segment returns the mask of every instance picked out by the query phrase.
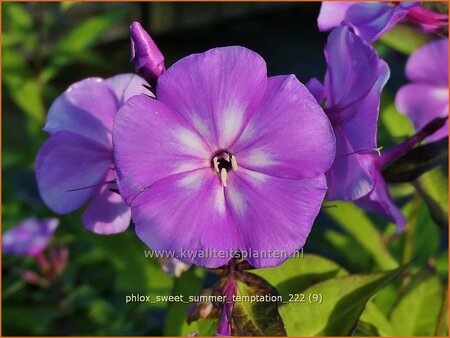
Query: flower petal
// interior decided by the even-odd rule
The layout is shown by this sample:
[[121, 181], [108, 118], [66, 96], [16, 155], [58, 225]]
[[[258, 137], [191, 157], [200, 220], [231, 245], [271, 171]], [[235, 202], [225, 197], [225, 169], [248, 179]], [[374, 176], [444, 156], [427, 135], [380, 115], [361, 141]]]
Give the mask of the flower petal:
[[225, 251], [238, 246], [237, 239], [237, 230], [233, 227], [226, 209], [224, 190], [217, 176], [208, 168], [174, 175], [160, 180], [141, 193], [131, 205], [137, 236], [152, 249], [160, 252], [164, 251], [166, 255], [174, 254], [177, 259], [211, 268], [215, 268], [227, 263], [232, 257], [218, 254], [219, 250]]
[[367, 195], [355, 201], [357, 205], [365, 210], [373, 212], [378, 214], [397, 225], [397, 232], [402, 232], [406, 225], [406, 220], [400, 209], [394, 203], [388, 189], [388, 186], [379, 172], [375, 172], [374, 175], [375, 182], [374, 189]]
[[372, 42], [376, 40], [387, 31], [389, 30], [408, 13], [407, 9], [412, 6], [418, 5], [420, 3], [415, 3], [410, 6], [399, 6], [397, 5], [393, 7], [388, 2], [360, 2], [351, 7], [346, 14], [346, 21], [354, 27], [358, 34], [364, 41]]
[[88, 78], [72, 85], [61, 95], [56, 99], [50, 108], [44, 130], [52, 135], [61, 131], [70, 131], [86, 137], [110, 147], [111, 145], [111, 130], [118, 106], [117, 99], [105, 80], [98, 78]]
[[104, 235], [120, 233], [127, 229], [131, 220], [131, 211], [128, 205], [124, 202], [119, 194], [110, 190], [109, 183], [101, 186], [98, 192], [89, 204], [89, 206], [82, 216], [84, 226], [95, 233]]
[[317, 101], [320, 104], [325, 100], [326, 96], [325, 88], [323, 84], [316, 78], [311, 78], [305, 85], [307, 88]]
[[[329, 36], [325, 50], [328, 67], [324, 83], [327, 90], [327, 113], [333, 124], [337, 123], [341, 123], [354, 117], [363, 101], [375, 87], [379, 93], [389, 77], [389, 69], [384, 61], [381, 60], [375, 50], [368, 44], [355, 34], [347, 26], [343, 26], [332, 31]], [[378, 105], [377, 103], [372, 111], [378, 112]], [[378, 101], [380, 97], [375, 97]]]
[[116, 97], [118, 102], [118, 107], [122, 106], [130, 97], [141, 94], [146, 95], [154, 95], [144, 86], [148, 86], [148, 83], [144, 79], [137, 75], [133, 74], [121, 74], [116, 76], [106, 79], [106, 81], [110, 89], [112, 90]]
[[429, 84], [435, 84], [447, 87], [448, 85], [448, 39], [442, 39], [440, 40], [432, 41], [415, 51], [408, 60], [406, 67], [406, 76], [412, 81], [423, 82]]
[[194, 54], [180, 60], [162, 74], [158, 80], [157, 91], [158, 100], [172, 107], [189, 121], [206, 140], [213, 150], [226, 149], [234, 142], [241, 133], [263, 94], [266, 84], [266, 63], [258, 54], [243, 47], [233, 46], [213, 49], [201, 54]]
[[103, 181], [108, 168], [112, 165], [112, 152], [89, 139], [71, 132], [59, 132], [48, 139], [41, 148], [36, 158], [36, 174], [39, 190], [42, 198], [45, 202], [54, 212], [61, 213], [68, 213], [78, 208], [91, 196], [97, 185]]
[[[413, 84], [404, 85], [397, 93], [396, 98], [396, 105], [398, 110], [408, 116], [412, 121], [416, 130], [421, 130], [424, 126], [435, 118], [448, 116], [449, 110], [449, 95], [447, 87], [442, 87], [431, 84]], [[448, 122], [442, 128], [426, 139], [429, 142], [438, 140], [448, 135]]]
[[[312, 179], [295, 180], [279, 178], [240, 168], [236, 172], [229, 176], [229, 183], [225, 189], [226, 201], [236, 228], [241, 237], [241, 251], [247, 250], [249, 264], [259, 268], [275, 266], [281, 263], [303, 246], [319, 211], [326, 192], [325, 175], [320, 175]], [[220, 237], [219, 232], [215, 236]]]
[[29, 218], [18, 225], [6, 231], [2, 237], [2, 244], [3, 252], [7, 254], [26, 256], [35, 256], [44, 250], [47, 246], [59, 224], [59, 220], [55, 218], [47, 218], [42, 220], [38, 220], [34, 218]]
[[323, 1], [321, 7], [319, 15], [317, 20], [319, 29], [321, 31], [327, 31], [339, 26], [345, 19], [346, 14], [349, 8], [358, 2], [350, 2], [328, 1]]
[[337, 150], [336, 157], [332, 166], [326, 174], [328, 186], [328, 200], [342, 200], [351, 201], [359, 198], [369, 193], [373, 187], [374, 181], [370, 172], [368, 164], [364, 160], [365, 154], [358, 154], [349, 141], [346, 135], [340, 127], [335, 128], [336, 142], [336, 148]]
[[119, 189], [124, 199], [130, 204], [134, 197], [156, 181], [174, 174], [201, 168], [210, 168], [210, 157], [212, 153], [201, 137], [186, 119], [164, 104], [146, 96], [141, 95], [132, 97], [122, 106], [117, 115], [113, 130], [114, 153]]
[[269, 77], [266, 93], [262, 101], [250, 120], [246, 128], [237, 141], [229, 150], [236, 155], [238, 165], [253, 170], [275, 176], [289, 178], [300, 178], [313, 177], [323, 173], [329, 168], [334, 158], [335, 148], [335, 140], [330, 122], [320, 106], [304, 85], [299, 82], [294, 75], [289, 76]]

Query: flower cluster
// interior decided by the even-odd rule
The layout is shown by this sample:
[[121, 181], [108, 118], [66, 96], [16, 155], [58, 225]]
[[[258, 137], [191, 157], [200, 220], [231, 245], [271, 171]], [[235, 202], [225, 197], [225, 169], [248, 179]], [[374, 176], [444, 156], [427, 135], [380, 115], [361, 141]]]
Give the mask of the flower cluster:
[[[352, 3], [324, 2], [317, 22], [321, 30], [332, 30], [325, 48], [325, 56], [328, 67], [323, 84], [314, 78], [305, 86], [293, 75], [268, 77], [264, 59], [253, 51], [237, 46], [218, 48], [185, 57], [166, 69], [164, 57], [148, 33], [135, 21], [131, 26], [131, 53], [138, 75], [126, 74], [107, 79], [91, 78], [72, 85], [50, 108], [45, 129], [50, 135], [36, 158], [36, 174], [42, 199], [57, 213], [71, 212], [89, 201], [89, 205], [82, 217], [85, 227], [99, 234], [111, 234], [126, 230], [132, 218], [139, 238], [154, 250], [172, 252], [178, 258], [182, 249], [203, 251], [207, 249], [243, 251], [273, 248], [285, 251], [283, 258], [251, 257], [247, 262], [256, 267], [275, 266], [303, 246], [324, 199], [352, 201], [366, 210], [377, 212], [403, 229], [407, 222], [392, 200], [381, 172], [384, 167], [426, 137], [431, 141], [444, 136], [445, 126], [432, 136], [421, 133], [388, 151], [378, 154], [377, 127], [381, 93], [389, 77], [389, 68], [370, 44], [402, 19], [412, 20], [428, 30], [437, 30], [446, 23], [446, 16], [420, 8], [420, 3]], [[437, 62], [436, 58], [448, 58], [447, 39], [431, 42], [412, 55], [407, 66], [407, 76], [413, 83], [402, 88], [396, 97], [399, 109], [411, 118], [418, 132], [435, 117], [448, 115], [447, 62]], [[206, 257], [194, 255], [187, 262], [213, 268], [226, 265], [231, 257]]]

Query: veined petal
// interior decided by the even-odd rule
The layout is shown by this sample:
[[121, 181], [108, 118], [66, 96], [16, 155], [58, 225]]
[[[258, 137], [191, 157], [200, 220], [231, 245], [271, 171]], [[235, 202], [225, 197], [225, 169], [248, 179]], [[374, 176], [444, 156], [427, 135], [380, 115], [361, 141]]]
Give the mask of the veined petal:
[[410, 56], [406, 65], [406, 76], [412, 81], [420, 82], [448, 87], [448, 38], [434, 41], [428, 43], [417, 50]]
[[240, 168], [234, 174], [229, 176], [229, 183], [225, 191], [227, 205], [234, 221], [234, 225], [241, 237], [241, 251], [247, 251], [249, 264], [259, 268], [275, 266], [281, 263], [303, 246], [319, 211], [326, 192], [326, 182], [324, 174], [310, 179], [296, 180], [279, 178]]
[[72, 85], [60, 96], [56, 99], [50, 108], [44, 130], [52, 135], [61, 131], [68, 131], [73, 132], [109, 147], [111, 147], [111, 131], [115, 115], [118, 108], [118, 100], [106, 81], [99, 78], [88, 78]]
[[389, 77], [389, 71], [387, 66], [379, 57], [375, 50], [367, 43], [352, 32], [348, 26], [342, 26], [332, 31], [329, 36], [325, 50], [328, 67], [324, 83], [327, 90], [327, 113], [333, 124], [351, 119], [356, 113], [363, 100], [367, 97], [374, 87], [378, 86], [382, 88]]
[[118, 107], [122, 106], [129, 98], [135, 95], [154, 95], [144, 86], [148, 86], [148, 83], [144, 79], [137, 75], [133, 74], [122, 74], [106, 79], [108, 85], [115, 95], [118, 103]]
[[2, 237], [2, 244], [3, 252], [7, 254], [26, 256], [35, 256], [44, 250], [47, 246], [59, 224], [59, 220], [55, 218], [47, 218], [42, 220], [38, 220], [34, 218], [28, 218], [18, 225], [6, 231]]
[[158, 100], [172, 107], [187, 119], [205, 139], [213, 150], [226, 149], [235, 141], [245, 127], [254, 110], [263, 95], [266, 84], [266, 65], [264, 60], [256, 53], [243, 47], [234, 46], [212, 49], [204, 53], [191, 55], [180, 60], [162, 74], [158, 80], [157, 89]]
[[202, 138], [186, 119], [163, 103], [143, 95], [131, 97], [122, 107], [117, 114], [113, 130], [114, 153], [119, 189], [124, 199], [130, 204], [135, 196], [160, 179], [176, 174], [200, 168], [210, 168], [210, 158], [212, 153]]
[[166, 250], [166, 254], [175, 253], [176, 258], [210, 268], [215, 268], [227, 263], [232, 257], [217, 253], [221, 250], [227, 253], [229, 249], [238, 247], [237, 229], [233, 226], [226, 209], [224, 190], [215, 174], [209, 168], [196, 170], [175, 175], [162, 179], [152, 185], [138, 196], [131, 205], [136, 232], [140, 239], [154, 250]]
[[131, 210], [118, 193], [110, 191], [109, 184], [102, 185], [97, 194], [95, 194], [88, 207], [82, 216], [83, 223], [85, 227], [95, 233], [106, 235], [119, 233], [125, 231], [129, 226], [131, 219]]
[[328, 186], [328, 194], [327, 199], [332, 200], [342, 200], [351, 201], [362, 197], [370, 192], [373, 188], [374, 182], [370, 169], [370, 163], [364, 160], [365, 154], [358, 154], [358, 149], [355, 150], [340, 127], [335, 128], [337, 154], [333, 164], [326, 174]]
[[390, 194], [386, 183], [380, 173], [376, 171], [374, 174], [375, 184], [373, 190], [367, 195], [355, 201], [358, 206], [363, 209], [372, 212], [377, 213], [391, 222], [397, 225], [397, 232], [403, 231], [406, 225], [406, 220], [400, 209], [395, 204]]
[[[396, 105], [398, 110], [408, 116], [412, 121], [416, 130], [421, 130], [424, 126], [435, 118], [448, 116], [449, 110], [449, 97], [448, 88], [443, 86], [438, 86], [431, 84], [414, 83], [403, 86], [397, 93], [396, 98]], [[442, 128], [426, 139], [429, 142], [438, 140], [448, 135], [448, 122]]]
[[42, 146], [36, 158], [36, 176], [40, 193], [42, 198], [49, 207], [55, 212], [63, 214], [73, 211], [82, 205], [92, 194], [99, 184], [103, 182], [108, 169], [112, 164], [112, 155], [110, 150], [87, 138], [81, 136], [75, 133], [63, 131], [51, 136]]
[[300, 178], [313, 177], [323, 173], [329, 168], [334, 158], [335, 150], [335, 141], [331, 125], [327, 117], [317, 102], [305, 87], [293, 76], [278, 76], [269, 78], [266, 93], [262, 101], [250, 120], [246, 128], [237, 141], [230, 149], [232, 153], [236, 155], [238, 165], [253, 170], [275, 176], [290, 178]]

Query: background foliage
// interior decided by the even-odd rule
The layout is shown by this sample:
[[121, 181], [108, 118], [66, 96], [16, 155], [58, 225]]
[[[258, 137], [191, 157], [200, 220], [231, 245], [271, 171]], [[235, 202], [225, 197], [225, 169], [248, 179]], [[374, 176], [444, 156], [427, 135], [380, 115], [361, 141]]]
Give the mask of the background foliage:
[[[304, 4], [186, 3], [116, 4], [92, 3], [2, 3], [2, 90], [4, 94], [2, 110], [2, 232], [30, 216], [47, 217], [52, 215], [39, 198], [34, 175], [34, 157], [46, 137], [42, 129], [49, 104], [70, 84], [89, 76], [107, 76], [134, 71], [129, 61], [128, 25], [133, 20], [141, 20], [153, 35], [169, 65], [182, 56], [223, 45], [243, 45], [260, 53], [267, 60], [269, 74], [295, 73], [304, 84], [311, 76], [322, 78], [325, 70], [323, 48], [327, 34], [318, 32], [316, 24], [319, 3]], [[447, 335], [448, 229], [448, 176], [445, 164], [427, 172], [412, 182], [398, 183], [392, 186], [393, 195], [408, 219], [407, 230], [401, 235], [395, 234], [395, 226], [348, 203], [326, 203], [313, 229], [301, 259], [293, 259], [274, 269], [250, 271], [266, 279], [285, 299], [291, 294], [321, 294], [323, 303], [294, 302], [280, 305], [279, 312], [289, 335]], [[213, 335], [216, 328], [215, 319], [186, 323], [187, 304], [177, 303], [125, 303], [125, 296], [132, 293], [152, 296], [176, 294], [194, 295], [218, 280], [217, 275], [200, 268], [192, 268], [177, 279], [164, 274], [156, 261], [144, 257], [146, 248], [130, 230], [123, 234], [102, 237], [83, 230], [79, 212], [62, 217], [54, 241], [66, 244], [70, 251], [69, 265], [60, 279], [48, 289], [27, 284], [18, 277], [17, 268], [36, 268], [34, 261], [18, 257], [2, 257], [3, 335], [184, 335], [193, 331]], [[403, 74], [406, 57], [430, 37], [402, 24], [386, 35], [375, 45], [379, 53], [390, 65], [392, 76], [383, 95], [379, 129], [379, 144], [389, 148], [414, 132], [410, 121], [396, 111], [393, 99], [396, 91], [405, 81]], [[262, 332], [274, 317], [256, 306], [239, 305], [240, 320], [251, 320], [255, 332]], [[252, 275], [251, 280], [264, 290], [270, 287], [259, 284], [258, 279]], [[241, 281], [241, 291], [249, 287], [247, 281]]]

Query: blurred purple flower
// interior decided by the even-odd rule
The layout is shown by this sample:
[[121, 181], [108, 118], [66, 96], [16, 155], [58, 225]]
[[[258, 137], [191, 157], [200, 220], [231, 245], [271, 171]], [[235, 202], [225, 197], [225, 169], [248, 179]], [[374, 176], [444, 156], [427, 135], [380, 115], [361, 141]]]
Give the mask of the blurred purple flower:
[[306, 85], [320, 103], [324, 100], [324, 109], [332, 124], [336, 138], [336, 157], [332, 166], [327, 173], [328, 190], [328, 200], [355, 200], [370, 192], [374, 184], [374, 179], [367, 164], [358, 154], [370, 152], [377, 147], [376, 141], [377, 125], [381, 91], [389, 77], [389, 69], [386, 63], [378, 57], [377, 53], [370, 45], [354, 34], [351, 28], [346, 26], [341, 26], [330, 33], [325, 49], [325, 55], [328, 67], [323, 87], [317, 79], [312, 79]]
[[[411, 55], [406, 66], [406, 76], [412, 83], [405, 85], [397, 92], [396, 99], [396, 105], [398, 110], [408, 116], [412, 121], [416, 130], [419, 130], [436, 117], [443, 117], [448, 116], [449, 110], [448, 71], [448, 39], [433, 41], [420, 48]], [[441, 129], [431, 136], [427, 138], [427, 141], [435, 141], [448, 135], [448, 123]]]
[[[180, 60], [162, 74], [158, 81], [156, 100], [142, 95], [131, 98], [119, 111], [113, 129], [113, 139], [119, 189], [123, 197], [131, 206], [137, 234], [153, 250], [171, 250], [180, 259], [209, 267], [218, 267], [227, 263], [232, 257], [223, 253], [232, 250], [246, 251], [281, 250], [288, 256], [303, 246], [322, 203], [326, 190], [325, 173], [334, 158], [335, 142], [330, 123], [320, 107], [304, 86], [293, 76], [279, 76], [267, 78], [265, 61], [257, 54], [245, 48], [238, 46], [213, 49], [201, 54], [194, 54]], [[258, 267], [278, 265], [288, 257], [248, 255], [250, 264]]]
[[60, 96], [55, 101], [50, 108], [44, 130], [52, 136], [43, 145], [36, 158], [36, 176], [41, 196], [47, 205], [56, 213], [64, 214], [79, 208], [89, 199], [91, 203], [82, 216], [84, 226], [95, 233], [108, 234], [121, 232], [127, 229], [130, 221], [130, 209], [115, 190], [115, 170], [113, 161], [111, 132], [114, 119], [118, 109], [128, 98], [134, 95], [148, 92], [144, 87], [145, 81], [136, 75], [122, 74], [105, 80], [98, 78], [89, 78], [72, 85]]
[[139, 22], [134, 21], [130, 26], [131, 44], [131, 61], [135, 63], [136, 72], [146, 79], [150, 84], [154, 84], [155, 80], [165, 71], [164, 57], [148, 33], [144, 30]]
[[356, 33], [365, 41], [372, 42], [376, 40], [382, 35], [394, 27], [396, 23], [406, 16], [413, 8], [420, 5], [420, 2], [347, 2], [323, 1], [318, 19], [318, 26], [321, 31], [327, 31], [339, 26], [343, 23], [347, 24], [353, 27]]
[[47, 247], [55, 231], [59, 224], [59, 220], [55, 218], [47, 218], [42, 220], [38, 220], [34, 218], [28, 218], [18, 225], [7, 230], [2, 237], [2, 244], [3, 252], [7, 254], [23, 256], [36, 256], [43, 252]]

